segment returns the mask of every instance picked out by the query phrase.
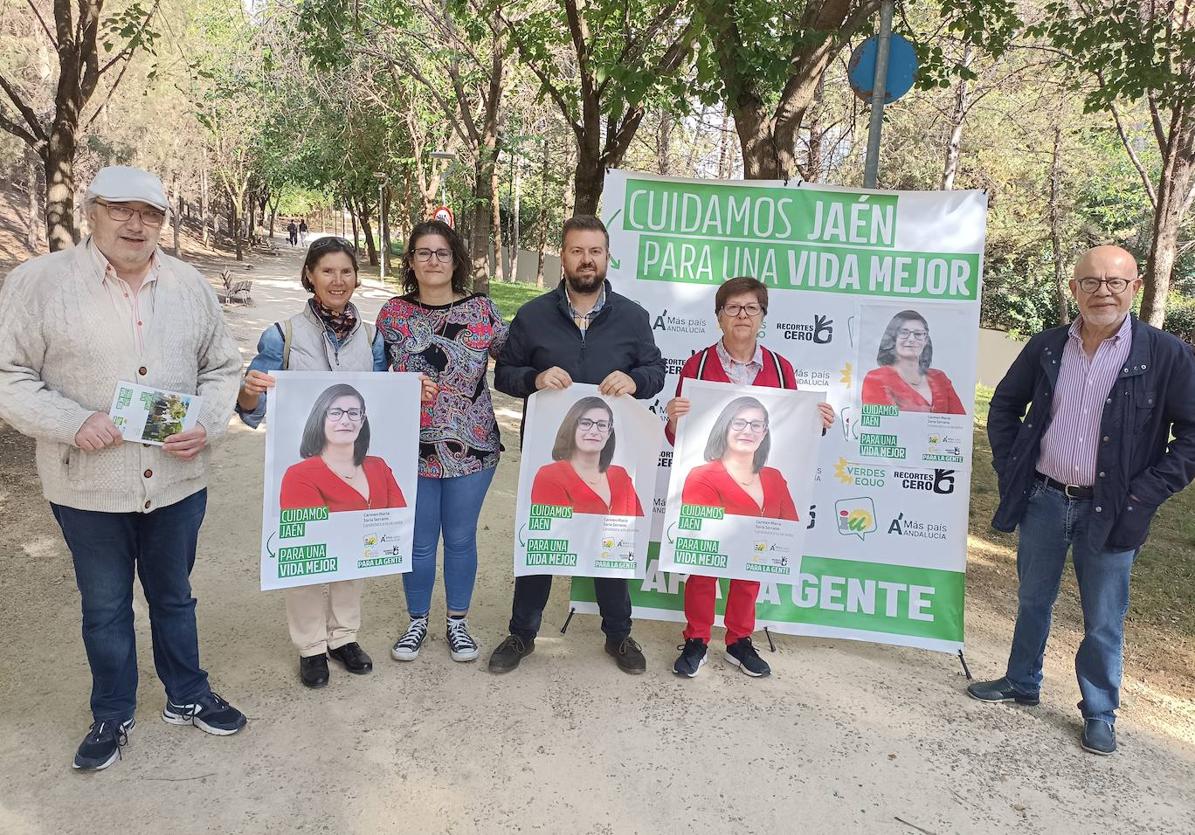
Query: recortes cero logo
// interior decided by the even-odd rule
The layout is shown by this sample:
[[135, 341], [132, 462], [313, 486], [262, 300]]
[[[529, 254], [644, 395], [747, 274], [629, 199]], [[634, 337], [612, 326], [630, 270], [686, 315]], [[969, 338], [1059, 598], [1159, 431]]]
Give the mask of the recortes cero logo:
[[892, 478], [903, 488], [909, 490], [931, 492], [936, 494], [945, 495], [953, 493], [955, 488], [955, 470], [949, 469], [936, 468], [932, 471], [918, 470], [897, 470], [892, 473]]
[[820, 314], [814, 314], [810, 323], [778, 322], [775, 327], [777, 331], [781, 331], [783, 340], [789, 340], [811, 342], [815, 344], [829, 344], [833, 338], [833, 321], [828, 315]]

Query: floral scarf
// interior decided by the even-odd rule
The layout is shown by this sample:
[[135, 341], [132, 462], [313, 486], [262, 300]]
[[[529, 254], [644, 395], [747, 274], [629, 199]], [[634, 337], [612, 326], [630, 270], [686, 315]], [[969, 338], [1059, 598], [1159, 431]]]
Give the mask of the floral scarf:
[[356, 325], [358, 317], [355, 308], [351, 303], [347, 304], [342, 312], [338, 314], [324, 306], [314, 297], [308, 301], [312, 310], [328, 330], [332, 331], [338, 343], [343, 343], [348, 337]]

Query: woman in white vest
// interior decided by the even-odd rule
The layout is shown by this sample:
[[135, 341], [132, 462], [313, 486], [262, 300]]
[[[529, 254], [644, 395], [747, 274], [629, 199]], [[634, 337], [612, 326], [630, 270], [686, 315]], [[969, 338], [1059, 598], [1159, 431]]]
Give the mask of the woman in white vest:
[[[247, 425], [257, 427], [266, 413], [265, 392], [276, 383], [270, 372], [281, 370], [329, 371], [385, 371], [387, 366], [384, 342], [372, 325], [363, 322], [351, 298], [360, 281], [354, 247], [341, 237], [323, 237], [312, 243], [307, 252], [301, 275], [302, 284], [312, 295], [301, 311], [284, 322], [276, 323], [264, 330], [238, 396], [237, 412]], [[372, 661], [356, 641], [360, 626], [362, 581], [354, 580], [292, 588], [285, 591], [289, 633], [300, 654], [300, 680], [307, 687], [323, 687], [329, 680], [328, 656], [340, 662], [351, 674], [366, 674], [372, 670]]]

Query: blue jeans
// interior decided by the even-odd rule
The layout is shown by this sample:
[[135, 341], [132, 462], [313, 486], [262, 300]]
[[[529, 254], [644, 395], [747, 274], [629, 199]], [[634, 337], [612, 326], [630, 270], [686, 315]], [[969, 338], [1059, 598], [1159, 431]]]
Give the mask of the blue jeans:
[[477, 524], [483, 502], [495, 472], [495, 467], [467, 475], [447, 478], [419, 477], [413, 538], [412, 570], [402, 575], [408, 611], [411, 617], [424, 617], [429, 613], [436, 574], [436, 553], [442, 531], [444, 544], [444, 581], [447, 609], [451, 612], [467, 612], [470, 606], [477, 570]]
[[82, 603], [82, 635], [93, 679], [91, 707], [95, 721], [126, 721], [134, 716], [138, 675], [132, 602], [134, 570], [139, 577], [148, 603], [155, 668], [171, 702], [188, 703], [209, 692], [207, 673], [200, 668], [194, 600], [188, 579], [195, 560], [197, 537], [206, 509], [206, 489], [177, 502], [148, 513], [113, 513], [81, 510], [54, 504], [50, 506], [71, 552]]
[[1006, 676], [1013, 688], [1024, 695], [1038, 695], [1042, 679], [1043, 658], [1051, 624], [1052, 607], [1057, 597], [1068, 549], [1071, 549], [1084, 619], [1084, 636], [1074, 661], [1082, 701], [1078, 704], [1084, 718], [1114, 722], [1122, 676], [1124, 619], [1128, 609], [1130, 574], [1137, 550], [1093, 552], [1086, 544], [1085, 531], [1093, 501], [1067, 498], [1062, 492], [1035, 481], [1020, 529], [1017, 563], [1019, 582], [1019, 607]]

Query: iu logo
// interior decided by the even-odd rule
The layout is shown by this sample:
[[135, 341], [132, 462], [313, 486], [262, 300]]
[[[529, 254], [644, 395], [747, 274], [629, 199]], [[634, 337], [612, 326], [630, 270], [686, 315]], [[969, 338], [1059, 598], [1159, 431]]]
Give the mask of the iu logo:
[[665, 319], [667, 315], [667, 309], [664, 309], [655, 319], [652, 328], [654, 330], [661, 330], [666, 331], [667, 329]]
[[953, 492], [955, 487], [955, 470], [935, 469], [934, 473], [933, 492], [940, 494], [949, 494]]
[[812, 341], [816, 344], [827, 344], [833, 339], [833, 320], [824, 315], [814, 314], [814, 329]]

